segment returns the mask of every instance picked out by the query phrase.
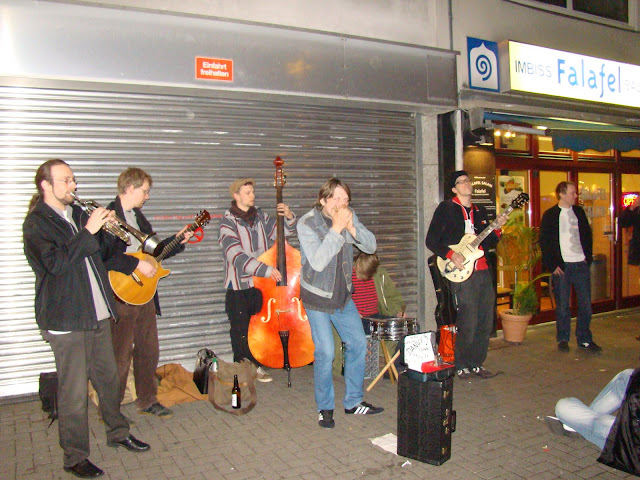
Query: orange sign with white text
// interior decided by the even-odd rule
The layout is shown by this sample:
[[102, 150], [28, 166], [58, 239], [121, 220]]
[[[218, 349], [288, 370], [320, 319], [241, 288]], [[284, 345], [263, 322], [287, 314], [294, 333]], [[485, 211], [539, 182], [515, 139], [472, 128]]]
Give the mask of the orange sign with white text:
[[233, 82], [233, 60], [225, 59], [201, 57], [196, 57], [195, 67], [196, 79], [200, 79], [222, 81]]

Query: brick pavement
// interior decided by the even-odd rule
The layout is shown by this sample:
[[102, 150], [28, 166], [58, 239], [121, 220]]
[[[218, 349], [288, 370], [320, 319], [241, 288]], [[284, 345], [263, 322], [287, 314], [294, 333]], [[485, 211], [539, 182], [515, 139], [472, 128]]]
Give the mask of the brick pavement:
[[[387, 408], [383, 414], [370, 417], [346, 416], [338, 402], [336, 412], [336, 426], [332, 431], [318, 427], [313, 397], [312, 368], [306, 367], [292, 371], [293, 388], [286, 388], [286, 372], [273, 370], [274, 382], [258, 385], [258, 405], [250, 414], [238, 417], [217, 411], [206, 401], [174, 406], [174, 418], [164, 420], [137, 415], [133, 405], [123, 406], [124, 413], [138, 422], [131, 432], [152, 445], [151, 452], [136, 454], [107, 447], [103, 425], [99, 423], [96, 408], [90, 410], [91, 442], [91, 460], [107, 472], [104, 478], [147, 480], [182, 479], [234, 480], [273, 479], [416, 479], [420, 478], [473, 479], [584, 479], [635, 478], [597, 463], [598, 449], [582, 439], [554, 436], [546, 428], [542, 418], [552, 412], [557, 398], [572, 395], [589, 402], [615, 373], [624, 368], [637, 366], [640, 343], [634, 339], [640, 332], [640, 309], [594, 316], [592, 327], [595, 341], [604, 347], [604, 355], [596, 356], [577, 351], [573, 343], [569, 354], [562, 354], [555, 349], [555, 326], [551, 324], [531, 327], [522, 346], [507, 345], [500, 337], [493, 339], [486, 368], [505, 372], [491, 380], [454, 380], [454, 407], [457, 412], [457, 430], [453, 435], [452, 458], [441, 466], [434, 466], [388, 453], [371, 444], [369, 439], [396, 432], [396, 389], [386, 379], [365, 396], [370, 402]], [[69, 479], [76, 478], [63, 471], [56, 423], [50, 429], [36, 399], [19, 403], [0, 405], [0, 479]], [[336, 380], [336, 398], [341, 399], [343, 388], [341, 380]]]

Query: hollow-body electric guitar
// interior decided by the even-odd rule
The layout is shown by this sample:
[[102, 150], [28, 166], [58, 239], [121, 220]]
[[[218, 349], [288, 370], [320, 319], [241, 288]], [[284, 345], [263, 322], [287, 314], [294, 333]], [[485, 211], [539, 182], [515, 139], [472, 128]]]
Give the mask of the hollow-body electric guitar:
[[[450, 249], [460, 254], [464, 257], [463, 269], [459, 270], [452, 260], [438, 257], [437, 261], [438, 267], [443, 276], [449, 280], [458, 283], [463, 282], [469, 278], [473, 272], [476, 261], [484, 255], [484, 251], [478, 247], [482, 242], [497, 226], [497, 218], [477, 236], [471, 233], [465, 234], [457, 245], [448, 246]], [[529, 201], [529, 195], [525, 193], [520, 193], [511, 203], [504, 213], [508, 215], [515, 209], [520, 207]]]
[[206, 225], [210, 219], [210, 215], [205, 209], [197, 215], [193, 224], [189, 225], [186, 230], [165, 246], [160, 254], [155, 256], [149, 255], [141, 251], [126, 254], [154, 264], [157, 268], [156, 274], [152, 277], [146, 277], [136, 268], [133, 273], [129, 275], [114, 271], [109, 271], [109, 279], [113, 292], [123, 301], [132, 305], [143, 305], [147, 303], [154, 297], [159, 280], [169, 275], [171, 271], [162, 267], [161, 262], [184, 238], [186, 232], [195, 230]]

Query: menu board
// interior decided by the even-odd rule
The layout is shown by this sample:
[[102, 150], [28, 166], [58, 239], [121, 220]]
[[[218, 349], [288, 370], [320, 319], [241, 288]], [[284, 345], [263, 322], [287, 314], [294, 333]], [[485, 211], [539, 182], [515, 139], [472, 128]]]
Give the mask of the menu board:
[[486, 208], [489, 220], [492, 221], [496, 218], [496, 195], [495, 186], [496, 176], [488, 174], [474, 174], [469, 176], [473, 187], [472, 196], [472, 202], [478, 205], [482, 205]]

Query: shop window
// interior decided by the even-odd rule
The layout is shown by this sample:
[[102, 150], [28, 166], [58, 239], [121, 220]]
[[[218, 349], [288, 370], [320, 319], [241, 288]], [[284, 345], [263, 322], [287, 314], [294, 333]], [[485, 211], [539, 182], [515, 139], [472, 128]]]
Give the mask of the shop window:
[[540, 196], [539, 201], [540, 219], [545, 211], [558, 203], [555, 192], [556, 187], [560, 182], [568, 180], [567, 172], [551, 171], [541, 171], [539, 175], [539, 182]]
[[575, 11], [608, 19], [625, 23], [629, 23], [629, 9], [628, 0], [609, 0], [605, 1], [581, 0], [572, 0], [573, 8]]
[[621, 152], [621, 156], [623, 157], [640, 158], [640, 150], [630, 150], [632, 151], [625, 152]]
[[505, 133], [498, 130], [494, 130], [494, 145], [496, 150], [504, 150], [512, 152], [530, 152], [530, 142], [528, 134], [518, 134], [510, 132]]
[[578, 160], [588, 161], [591, 160], [596, 160], [603, 161], [601, 160], [610, 161], [614, 161], [614, 150], [608, 150], [604, 152], [600, 152], [595, 150], [589, 149], [584, 150], [578, 153]]
[[583, 0], [510, 0], [511, 2], [525, 5], [536, 8], [604, 24], [618, 26], [634, 27], [635, 21], [629, 21], [634, 18], [635, 10], [635, 3], [628, 0], [609, 0], [605, 1]]
[[543, 154], [546, 153], [558, 155], [566, 156], [569, 161], [571, 158], [571, 151], [565, 148], [555, 149], [553, 147], [552, 137], [548, 136], [538, 136], [539, 152]]

